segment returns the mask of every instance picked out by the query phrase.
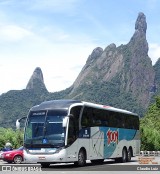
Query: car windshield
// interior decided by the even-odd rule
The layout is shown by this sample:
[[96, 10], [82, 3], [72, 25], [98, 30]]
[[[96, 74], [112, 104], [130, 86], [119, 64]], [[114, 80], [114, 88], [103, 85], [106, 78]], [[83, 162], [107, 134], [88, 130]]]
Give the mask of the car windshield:
[[25, 131], [25, 139], [24, 143], [26, 144], [30, 144], [31, 146], [40, 145], [42, 146], [40, 147], [53, 147], [60, 146], [64, 145], [65, 136], [65, 132], [63, 126], [62, 127], [63, 120], [64, 118], [67, 114], [66, 110], [51, 110], [53, 111], [48, 111], [34, 112], [30, 113]]

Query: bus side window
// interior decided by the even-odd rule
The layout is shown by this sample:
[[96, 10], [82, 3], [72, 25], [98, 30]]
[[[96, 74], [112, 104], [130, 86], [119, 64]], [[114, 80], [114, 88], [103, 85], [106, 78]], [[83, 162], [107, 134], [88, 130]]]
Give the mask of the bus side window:
[[88, 119], [87, 118], [83, 118], [82, 121], [81, 125], [82, 123], [82, 127], [87, 127], [88, 123]]
[[76, 106], [72, 108], [70, 112], [71, 115], [73, 115], [75, 123], [74, 122], [75, 126], [75, 127], [77, 135], [78, 137], [79, 125], [79, 119], [80, 121], [79, 117], [80, 119], [80, 115], [82, 107], [83, 106]]
[[95, 125], [96, 126], [101, 126], [102, 124], [101, 120], [96, 120]]
[[83, 115], [81, 124], [83, 128], [84, 127], [88, 127], [89, 125], [90, 120], [88, 116], [89, 115]]
[[81, 126], [84, 127], [91, 127], [92, 125], [92, 120], [91, 122], [92, 114], [92, 109], [88, 107], [85, 107], [83, 111], [81, 122]]

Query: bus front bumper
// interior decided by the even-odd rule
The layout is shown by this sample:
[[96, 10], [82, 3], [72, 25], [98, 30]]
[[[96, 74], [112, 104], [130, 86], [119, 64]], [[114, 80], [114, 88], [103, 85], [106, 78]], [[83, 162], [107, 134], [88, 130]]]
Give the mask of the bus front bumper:
[[24, 162], [27, 163], [58, 163], [65, 162], [66, 160], [66, 150], [64, 149], [60, 151], [61, 152], [50, 154], [45, 154], [31, 153], [27, 153], [25, 150], [24, 153]]

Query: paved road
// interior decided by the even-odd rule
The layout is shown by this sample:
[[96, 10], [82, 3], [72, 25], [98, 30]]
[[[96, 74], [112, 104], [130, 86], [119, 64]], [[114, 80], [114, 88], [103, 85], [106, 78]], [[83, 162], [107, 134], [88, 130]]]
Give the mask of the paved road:
[[[105, 162], [101, 165], [94, 165], [89, 161], [87, 161], [87, 165], [84, 167], [75, 167], [74, 164], [70, 163], [66, 164], [53, 164], [48, 168], [43, 168], [41, 169], [40, 165], [36, 164], [19, 164], [21, 165], [9, 164], [5, 162], [1, 161], [0, 162], [0, 166], [11, 166], [13, 170], [12, 171], [13, 173], [17, 171], [26, 169], [25, 166], [28, 166], [27, 171], [29, 170], [30, 172], [35, 170], [39, 171], [41, 170], [48, 173], [48, 172], [65, 174], [70, 174], [70, 173], [74, 174], [78, 174], [78, 172], [85, 173], [83, 174], [87, 173], [88, 174], [92, 172], [92, 173], [99, 174], [98, 170], [99, 171], [101, 171], [101, 173], [106, 172], [111, 174], [120, 173], [124, 173], [122, 174], [129, 173], [143, 173], [143, 174], [147, 173], [152, 173], [156, 174], [160, 173], [160, 157], [144, 157], [139, 159], [138, 157], [134, 157], [131, 162], [125, 163], [115, 163], [115, 161], [113, 160], [105, 160]], [[147, 161], [147, 159], [149, 164], [140, 164], [142, 163], [146, 163]]]

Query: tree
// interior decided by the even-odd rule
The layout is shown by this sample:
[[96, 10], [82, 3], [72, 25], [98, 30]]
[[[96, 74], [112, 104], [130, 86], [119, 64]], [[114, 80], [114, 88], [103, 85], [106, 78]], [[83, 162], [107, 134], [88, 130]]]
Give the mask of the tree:
[[144, 150], [158, 150], [156, 151], [160, 150], [160, 96], [158, 96], [154, 99], [156, 99], [156, 102], [150, 106], [145, 116], [142, 118], [140, 124], [141, 122], [140, 128], [141, 126], [141, 143], [142, 141], [141, 149]]
[[4, 147], [6, 142], [9, 140], [11, 143], [13, 147], [13, 148], [17, 148], [23, 145], [23, 131], [18, 130], [14, 130], [10, 128], [0, 128], [0, 148], [3, 148]]

